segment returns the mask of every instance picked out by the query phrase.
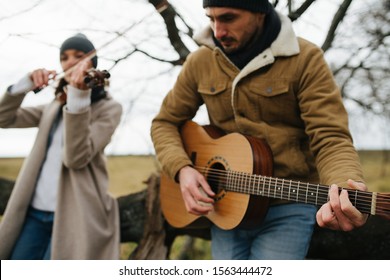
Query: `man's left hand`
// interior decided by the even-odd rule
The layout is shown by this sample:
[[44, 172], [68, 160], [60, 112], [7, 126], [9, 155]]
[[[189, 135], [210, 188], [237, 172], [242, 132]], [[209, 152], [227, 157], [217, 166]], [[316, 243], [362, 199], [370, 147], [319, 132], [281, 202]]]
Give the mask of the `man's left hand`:
[[[349, 199], [347, 190], [343, 189], [339, 194], [339, 189], [337, 185], [331, 185], [329, 192], [329, 201], [320, 208], [316, 216], [317, 222], [320, 227], [325, 227], [334, 230], [350, 231], [356, 228], [363, 226], [366, 222], [368, 218], [368, 215], [362, 213], [354, 207]], [[353, 189], [357, 189], [363, 191], [367, 191], [367, 187], [364, 183], [358, 182], [352, 180], [348, 180], [348, 186]]]

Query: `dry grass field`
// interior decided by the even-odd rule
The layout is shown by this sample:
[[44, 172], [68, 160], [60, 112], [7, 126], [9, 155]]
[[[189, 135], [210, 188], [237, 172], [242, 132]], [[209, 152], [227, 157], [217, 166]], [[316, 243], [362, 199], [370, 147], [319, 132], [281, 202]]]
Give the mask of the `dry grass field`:
[[362, 165], [366, 182], [370, 191], [385, 192], [390, 192], [390, 151], [359, 151], [359, 155], [361, 160]]
[[[145, 181], [147, 180], [151, 173], [159, 171], [158, 164], [153, 156], [116, 156], [107, 158], [107, 162], [110, 179], [110, 191], [116, 196], [120, 196], [140, 191], [146, 187]], [[369, 187], [370, 191], [385, 192], [390, 192], [390, 151], [359, 151], [359, 153], [365, 176], [366, 181]], [[0, 177], [14, 180], [19, 172], [23, 159], [21, 158], [0, 158]], [[210, 259], [209, 241], [195, 239], [192, 246], [193, 250], [186, 256], [192, 259]], [[175, 259], [182, 253], [181, 249], [188, 240], [184, 237], [178, 237], [173, 246], [170, 258]], [[122, 244], [122, 258], [125, 259], [135, 247], [135, 244]]]
[[[146, 187], [144, 181], [154, 172], [158, 172], [158, 166], [157, 162], [153, 156], [116, 156], [107, 158], [107, 164], [110, 181], [110, 191], [116, 196], [120, 196], [139, 191]], [[23, 160], [22, 158], [0, 158], [0, 177], [12, 180], [15, 180], [21, 167]]]

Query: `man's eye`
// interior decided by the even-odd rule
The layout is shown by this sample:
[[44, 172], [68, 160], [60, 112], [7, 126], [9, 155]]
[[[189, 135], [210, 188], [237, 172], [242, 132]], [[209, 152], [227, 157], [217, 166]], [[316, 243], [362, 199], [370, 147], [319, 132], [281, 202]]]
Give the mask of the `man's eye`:
[[221, 21], [226, 22], [230, 22], [234, 20], [234, 17], [230, 16], [225, 16], [227, 17], [223, 17], [221, 20]]

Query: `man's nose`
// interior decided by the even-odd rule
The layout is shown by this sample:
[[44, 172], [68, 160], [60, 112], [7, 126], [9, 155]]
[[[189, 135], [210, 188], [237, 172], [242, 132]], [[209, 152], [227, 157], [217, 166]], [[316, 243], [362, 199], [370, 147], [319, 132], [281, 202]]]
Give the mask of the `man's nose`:
[[222, 23], [216, 21], [215, 23], [214, 21], [214, 29], [213, 27], [214, 32], [214, 36], [216, 39], [220, 39], [226, 36], [227, 35], [227, 31], [225, 25]]

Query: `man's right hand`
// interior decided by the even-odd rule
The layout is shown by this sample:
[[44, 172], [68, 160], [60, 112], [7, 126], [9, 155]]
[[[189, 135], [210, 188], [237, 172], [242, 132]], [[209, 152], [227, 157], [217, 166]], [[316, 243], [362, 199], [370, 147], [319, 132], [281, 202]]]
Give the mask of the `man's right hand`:
[[205, 177], [199, 172], [191, 166], [186, 166], [179, 170], [179, 178], [180, 186], [183, 198], [187, 211], [192, 214], [199, 215], [206, 215], [215, 208], [213, 206], [214, 200], [212, 197], [216, 194], [212, 190], [207, 181]]

